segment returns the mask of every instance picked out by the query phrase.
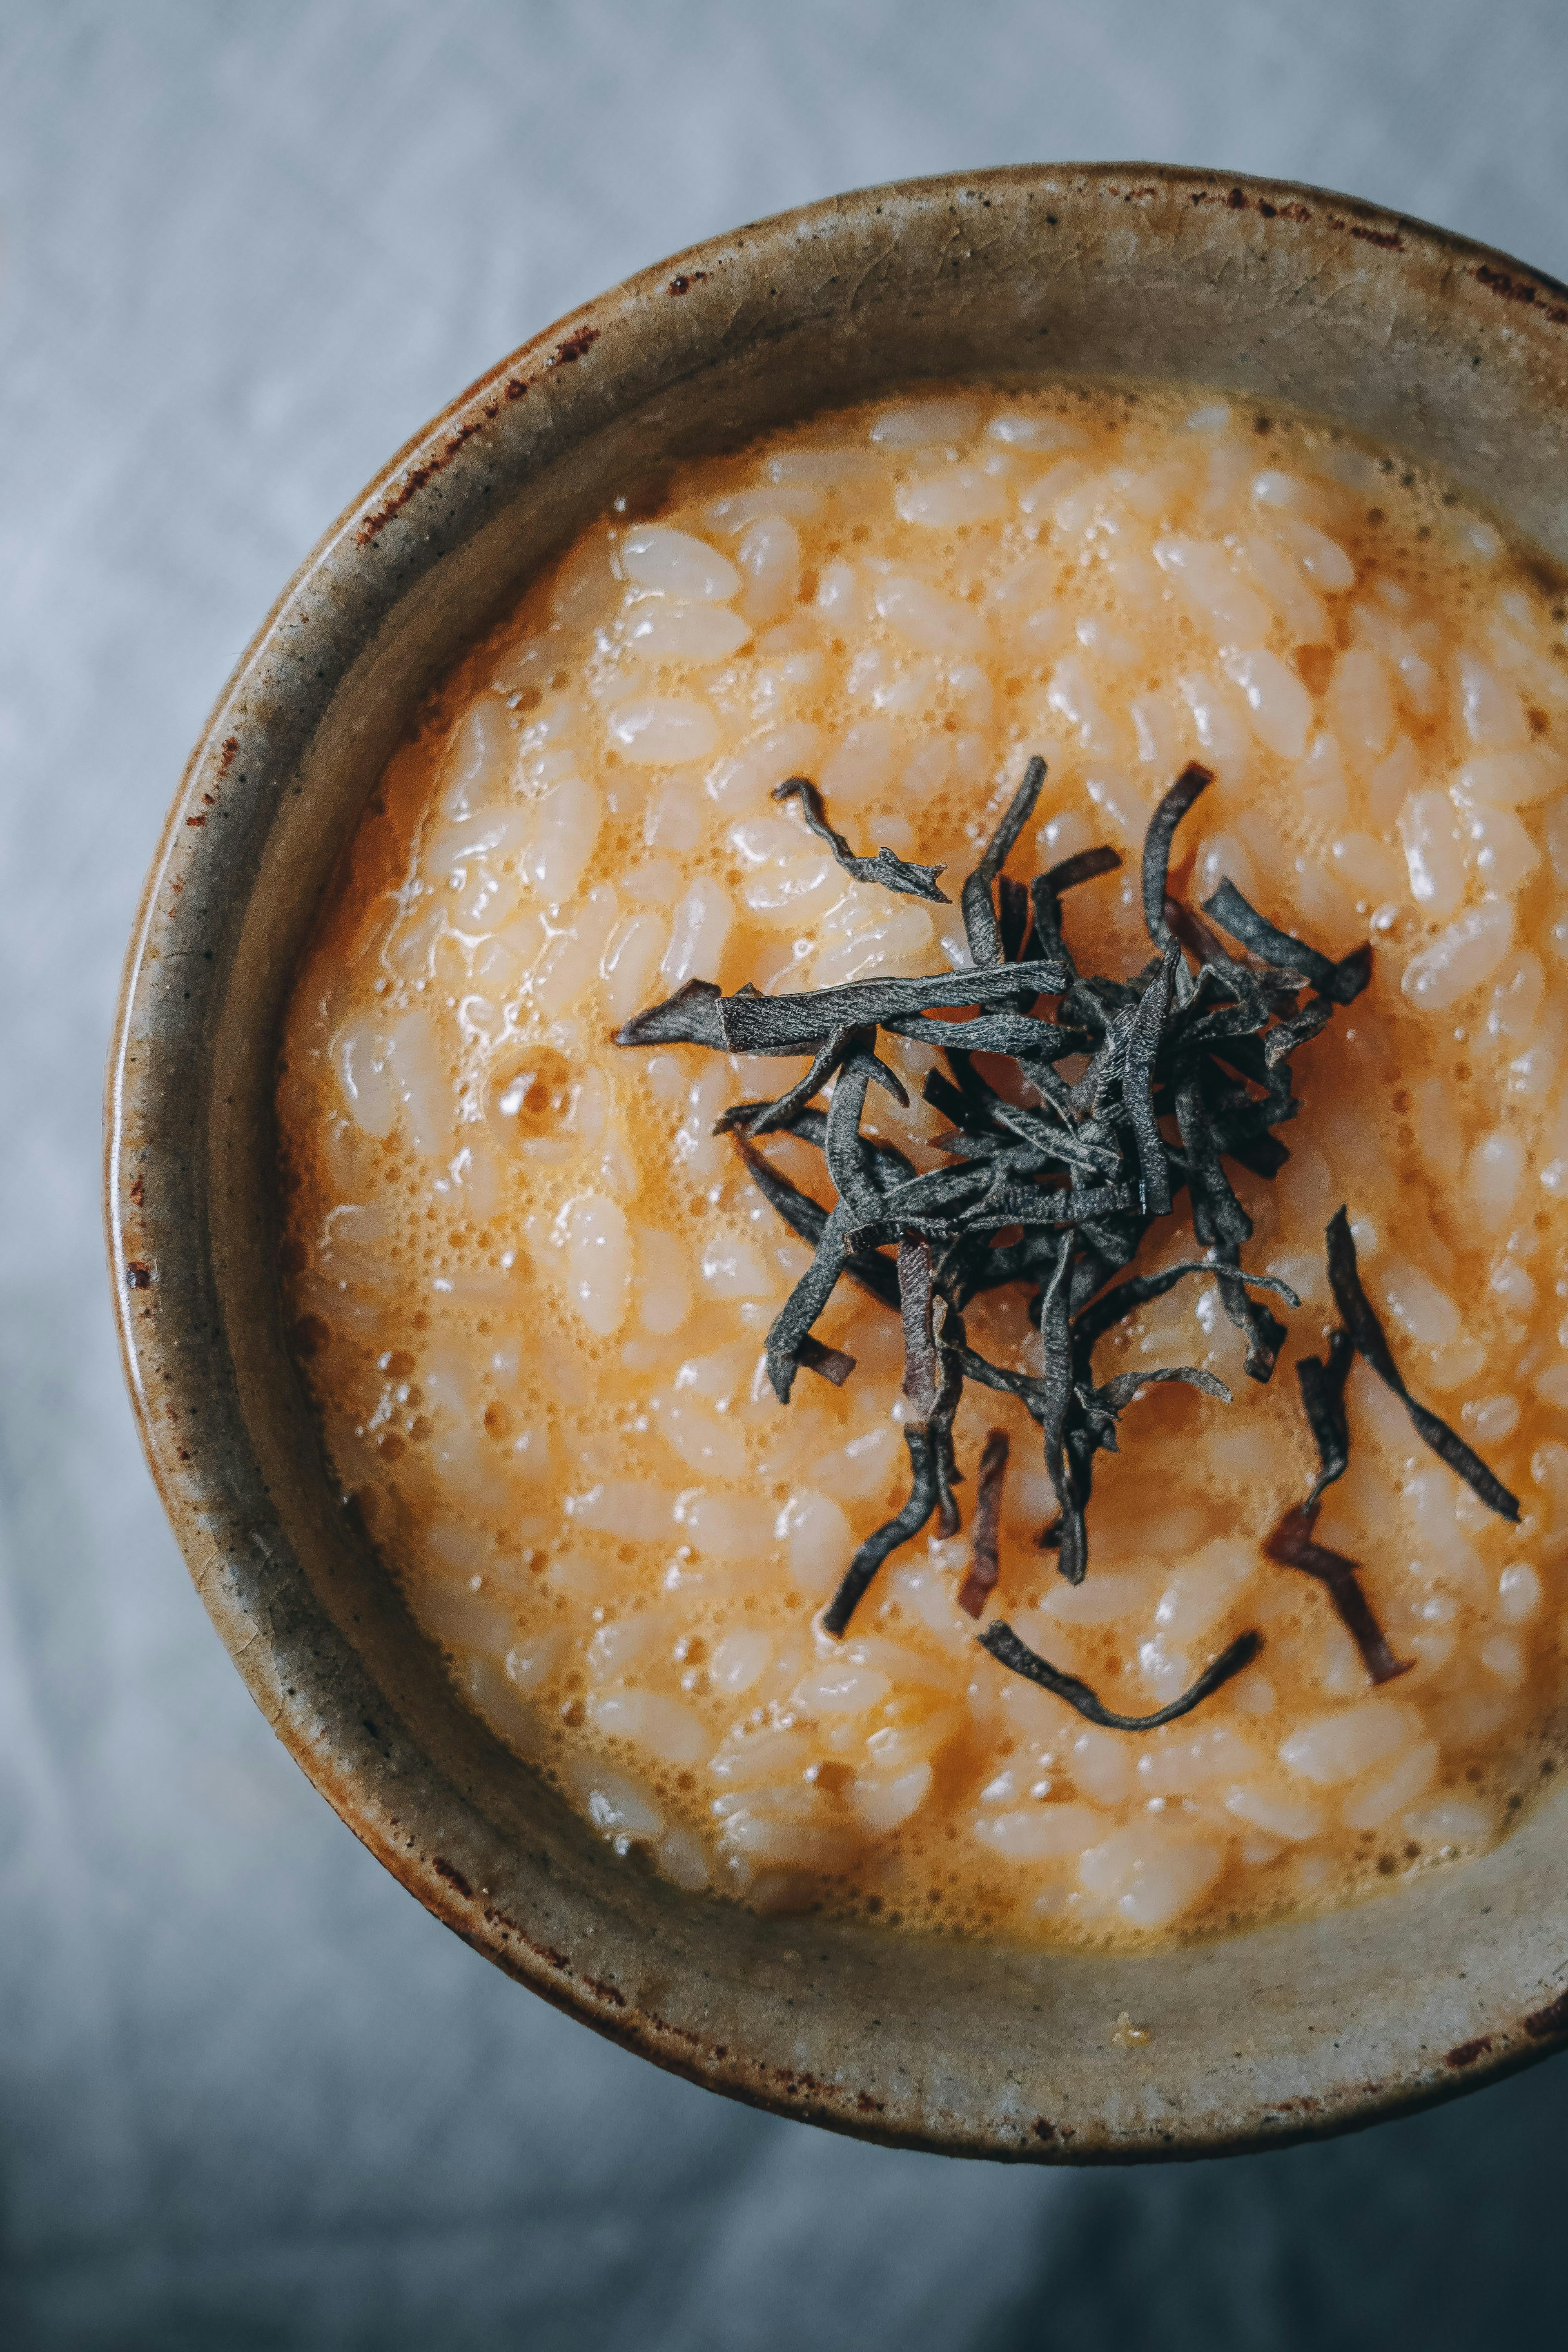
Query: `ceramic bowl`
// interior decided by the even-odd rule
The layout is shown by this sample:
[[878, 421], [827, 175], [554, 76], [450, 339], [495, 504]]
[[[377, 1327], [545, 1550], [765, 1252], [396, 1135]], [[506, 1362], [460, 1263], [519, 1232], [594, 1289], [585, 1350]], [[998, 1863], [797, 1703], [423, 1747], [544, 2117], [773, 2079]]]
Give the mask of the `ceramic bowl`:
[[[1568, 1785], [1492, 1853], [1331, 1915], [1115, 1958], [923, 1939], [808, 1918], [770, 1919], [678, 1890], [621, 1859], [465, 1710], [333, 1489], [279, 1324], [272, 1093], [279, 1016], [335, 859], [422, 696], [614, 492], [656, 487], [662, 467], [806, 413], [929, 376], [1063, 371], [1192, 381], [1324, 414], [1442, 468], [1559, 561], [1568, 562], [1568, 290], [1456, 237], [1318, 190], [1141, 165], [1023, 168], [860, 192], [717, 238], [602, 296], [500, 364], [398, 455], [309, 558], [238, 666], [185, 772], [149, 878], [130, 954], [110, 1074], [107, 1217], [125, 1362], [149, 1461], [204, 1602], [268, 1721], [342, 1819], [414, 1895], [477, 1949], [555, 2004], [663, 2065], [729, 2095], [858, 2135], [946, 2152], [1047, 2161], [1128, 2160], [1256, 2147], [1373, 2119], [1495, 2076], [1568, 2040]], [[1150, 2036], [1135, 2048], [1111, 2040], [1123, 2011]]]

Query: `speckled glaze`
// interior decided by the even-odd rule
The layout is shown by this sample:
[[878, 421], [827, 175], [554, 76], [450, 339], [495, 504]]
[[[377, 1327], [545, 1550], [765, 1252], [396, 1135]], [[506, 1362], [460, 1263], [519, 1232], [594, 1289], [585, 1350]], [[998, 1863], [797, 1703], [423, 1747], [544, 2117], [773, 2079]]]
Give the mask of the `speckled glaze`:
[[[354, 1832], [434, 1914], [518, 1979], [628, 2047], [719, 2091], [838, 2129], [949, 2153], [1047, 2161], [1125, 2161], [1254, 2148], [1370, 2121], [1491, 2078], [1568, 2042], [1568, 1787], [1492, 1853], [1340, 1913], [1140, 1956], [1091, 1957], [922, 1940], [807, 1919], [765, 1919], [676, 1889], [616, 1855], [463, 1708], [333, 1490], [283, 1340], [275, 1276], [272, 1092], [277, 1034], [291, 977], [339, 850], [426, 688], [613, 492], [656, 483], [663, 463], [919, 377], [1041, 370], [1197, 381], [1326, 413], [1437, 467], [1568, 563], [1568, 291], [1513, 262], [1415, 223], [1311, 189], [1135, 165], [1023, 168], [865, 191], [718, 238], [605, 294], [510, 358], [410, 443], [323, 540], [273, 610], [222, 696], [172, 808], [132, 939], [109, 1076], [108, 1238], [128, 1377], [150, 1464], [205, 1605], [274, 1730]], [[1111, 2028], [1125, 2010], [1150, 2039], [1118, 2047]]]

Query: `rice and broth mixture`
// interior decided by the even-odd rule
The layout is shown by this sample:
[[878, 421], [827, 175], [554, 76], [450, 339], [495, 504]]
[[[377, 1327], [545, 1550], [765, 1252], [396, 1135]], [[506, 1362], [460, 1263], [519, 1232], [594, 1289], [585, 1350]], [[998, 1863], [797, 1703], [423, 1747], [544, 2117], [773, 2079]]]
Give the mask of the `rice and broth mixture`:
[[[1208, 399], [1060, 384], [1018, 394], [962, 388], [829, 417], [681, 474], [652, 518], [611, 511], [451, 678], [385, 773], [297, 986], [280, 1075], [289, 1317], [337, 1475], [472, 1705], [629, 1857], [767, 1908], [820, 1906], [931, 1928], [1079, 1939], [1217, 1926], [1348, 1895], [1490, 1843], [1547, 1772], [1568, 1521], [1568, 680], [1562, 611], [1529, 563], [1448, 491], [1322, 427]], [[1139, 866], [1151, 815], [1189, 760], [1214, 776], [1173, 836], [1169, 891], [1194, 909], [1228, 879], [1274, 925], [1338, 959], [1371, 945], [1372, 981], [1293, 1056], [1299, 1109], [1273, 1178], [1224, 1162], [1254, 1228], [1239, 1262], [1300, 1297], [1255, 1291], [1288, 1333], [1266, 1385], [1207, 1271], [1178, 1280], [1100, 1340], [1095, 1380], [1185, 1365], [1233, 1391], [1146, 1385], [1122, 1405], [1120, 1455], [1099, 1454], [1081, 1583], [1039, 1542], [1058, 1507], [1026, 1403], [969, 1381], [952, 1424], [961, 1532], [932, 1520], [881, 1564], [839, 1639], [821, 1621], [853, 1555], [910, 1494], [912, 1419], [898, 1307], [840, 1281], [814, 1335], [856, 1360], [842, 1386], [805, 1369], [779, 1402], [763, 1342], [813, 1253], [763, 1195], [723, 1113], [783, 1093], [811, 1063], [676, 1044], [626, 1050], [615, 1029], [693, 980], [771, 996], [969, 965], [959, 890], [1037, 754], [1047, 774], [1007, 868], [1023, 880], [1101, 844], [1123, 861], [1061, 897], [1062, 934], [1079, 971], [1132, 979], [1150, 962]], [[1335, 1360], [1324, 1230], [1345, 1203], [1363, 1286], [1405, 1380], [1520, 1498], [1513, 1525], [1433, 1452], [1362, 1351], [1342, 1388], [1350, 1465], [1304, 1535], [1348, 1560], [1387, 1672], [1374, 1683], [1343, 1587], [1264, 1551], [1319, 1467], [1294, 1364]], [[989, 1432], [1009, 1439], [985, 1616], [1123, 1716], [1161, 1711], [1247, 1631], [1262, 1648], [1186, 1716], [1149, 1731], [1108, 1729], [981, 1647], [971, 1585], [980, 1467]], [[950, 1167], [941, 1052], [879, 1029], [875, 1048], [910, 1101], [871, 1087], [860, 1123], [922, 1171]], [[1038, 1379], [1037, 1287], [1013, 1281], [965, 1307], [969, 1349]], [[853, 877], [777, 785], [804, 774], [854, 850], [942, 866], [945, 902]], [[790, 1183], [831, 1207], [819, 1118], [801, 1123], [748, 1146]], [[1206, 1256], [1181, 1189], [1129, 1269], [1137, 1276]], [[1017, 1066], [981, 1054], [972, 1071], [1026, 1106]]]

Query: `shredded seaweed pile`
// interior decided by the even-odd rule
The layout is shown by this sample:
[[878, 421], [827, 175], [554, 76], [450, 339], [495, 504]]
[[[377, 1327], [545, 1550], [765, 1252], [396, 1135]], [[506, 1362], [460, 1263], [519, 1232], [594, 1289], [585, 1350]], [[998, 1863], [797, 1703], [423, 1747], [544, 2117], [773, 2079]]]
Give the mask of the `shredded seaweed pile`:
[[[1227, 879], [1196, 912], [1170, 895], [1173, 835], [1213, 775], [1191, 763], [1159, 803], [1143, 843], [1141, 899], [1154, 955], [1130, 979], [1080, 973], [1062, 933], [1063, 896], [1121, 867], [1108, 846], [1079, 853], [1023, 885], [1002, 869], [1040, 797], [1046, 762], [1036, 757], [960, 896], [970, 964], [941, 975], [877, 979], [773, 997], [695, 980], [619, 1030], [626, 1047], [691, 1044], [731, 1054], [812, 1057], [801, 1079], [775, 1099], [739, 1104], [722, 1116], [761, 1193], [815, 1255], [766, 1337], [767, 1373], [782, 1402], [802, 1368], [841, 1386], [855, 1362], [812, 1332], [841, 1278], [849, 1278], [902, 1318], [910, 1493], [900, 1509], [860, 1545], [822, 1619], [840, 1637], [883, 1561], [933, 1520], [945, 1538], [961, 1528], [952, 1426], [965, 1381], [1016, 1397], [1038, 1427], [1058, 1515], [1039, 1538], [1070, 1584], [1085, 1578], [1095, 1454], [1117, 1450], [1120, 1415], [1145, 1384], [1177, 1381], [1229, 1403], [1231, 1391], [1205, 1369], [1172, 1364], [1095, 1381], [1092, 1352], [1105, 1333], [1194, 1273], [1209, 1276], [1247, 1344], [1246, 1371], [1267, 1383], [1287, 1332], [1256, 1291], [1300, 1305], [1289, 1285], [1240, 1265], [1253, 1228], [1224, 1163], [1271, 1179], [1289, 1156], [1274, 1131], [1299, 1112], [1290, 1060], [1371, 979], [1369, 946], [1335, 961], [1266, 920]], [[1349, 1462], [1343, 1382], [1356, 1353], [1403, 1399], [1419, 1433], [1493, 1508], [1516, 1518], [1519, 1506], [1456, 1434], [1409, 1397], [1359, 1279], [1344, 1211], [1329, 1229], [1330, 1276], [1342, 1322], [1323, 1362], [1299, 1365], [1303, 1402], [1323, 1465], [1308, 1497], [1272, 1531], [1269, 1557], [1321, 1579], [1377, 1681], [1399, 1672], [1347, 1559], [1311, 1538], [1321, 1492]], [[1173, 1703], [1145, 1717], [1120, 1716], [997, 1621], [979, 1637], [990, 1654], [1101, 1725], [1146, 1729], [1184, 1715], [1258, 1655], [1261, 1635], [1242, 1633]], [[947, 1066], [925, 1076], [922, 1095], [951, 1124], [937, 1142], [949, 1164], [921, 1172], [895, 1145], [861, 1131], [870, 1087], [910, 1107], [903, 1081], [877, 1054], [878, 1031], [937, 1048]], [[1037, 1373], [993, 1363], [968, 1345], [963, 1311], [981, 1293], [1023, 1284], [1043, 1366]], [[1009, 1441], [995, 1429], [984, 1440], [961, 1605], [978, 1620], [999, 1577], [998, 1523]], [[794, 776], [773, 796], [799, 801], [806, 824], [855, 878], [937, 900], [940, 868], [853, 853], [807, 779]], [[837, 1198], [826, 1209], [769, 1161], [758, 1139], [782, 1130], [821, 1150]], [[1184, 1189], [1202, 1259], [1124, 1275]], [[1005, 1094], [983, 1076], [977, 1055], [1013, 1063], [1019, 1083]]]

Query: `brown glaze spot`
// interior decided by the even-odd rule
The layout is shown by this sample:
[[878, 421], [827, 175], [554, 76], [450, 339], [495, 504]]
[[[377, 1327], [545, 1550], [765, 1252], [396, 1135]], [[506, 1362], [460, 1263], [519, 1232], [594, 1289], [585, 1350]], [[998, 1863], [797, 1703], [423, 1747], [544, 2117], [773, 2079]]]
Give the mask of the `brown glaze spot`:
[[186, 826], [194, 828], [205, 825], [206, 819], [205, 814], [199, 814], [193, 816], [187, 817], [185, 821]]
[[702, 271], [695, 271], [689, 274], [677, 274], [668, 284], [666, 291], [672, 296], [681, 296], [688, 292], [693, 284], [706, 281], [709, 273]]
[[128, 1286], [134, 1289], [143, 1289], [151, 1286], [155, 1277], [153, 1268], [142, 1261], [128, 1260], [125, 1266], [125, 1276]]
[[526, 395], [529, 386], [527, 380], [517, 378], [509, 378], [504, 388], [506, 401], [514, 403]]
[[1377, 231], [1358, 224], [1351, 224], [1350, 232], [1352, 237], [1386, 250], [1404, 250], [1404, 241], [1396, 233]]
[[564, 340], [558, 345], [549, 364], [552, 366], [574, 363], [582, 359], [599, 338], [600, 330], [584, 326]]
[[472, 1890], [468, 1881], [456, 1867], [440, 1856], [435, 1856], [432, 1865], [437, 1873], [454, 1887], [457, 1892], [466, 1898], [471, 1897]]
[[453, 459], [468, 440], [482, 429], [483, 418], [474, 418], [459, 428], [437, 457], [413, 469], [382, 508], [363, 520], [355, 533], [356, 545], [369, 545], [413, 498]]
[[1568, 323], [1568, 306], [1542, 304], [1536, 289], [1530, 284], [1488, 264], [1479, 264], [1474, 273], [1479, 282], [1506, 300], [1526, 306], [1540, 306], [1552, 323]]
[[1043, 2144], [1048, 2144], [1058, 2137], [1057, 2126], [1045, 2117], [1036, 2118], [1032, 2127], [1033, 2136]]
[[626, 1998], [616, 1987], [601, 1979], [584, 1977], [582, 1980], [584, 1990], [605, 2002], [619, 2008], [626, 2007]]
[[1446, 2053], [1443, 2063], [1449, 2069], [1459, 2070], [1468, 2066], [1491, 2051], [1493, 2040], [1489, 2036], [1483, 2036], [1458, 2045]]
[[144, 1185], [142, 1176], [137, 1175], [130, 1188], [129, 1197], [132, 1204], [139, 1209], [144, 1204]]
[[1482, 263], [1475, 272], [1478, 280], [1505, 299], [1532, 306], [1537, 299], [1534, 289], [1506, 273]]
[[570, 1977], [573, 1973], [566, 1956], [552, 1948], [540, 1944], [515, 1920], [496, 1906], [488, 1906], [483, 1914], [484, 1922], [504, 1937], [514, 1937], [530, 1951], [561, 1974]]
[[1568, 1992], [1565, 1992], [1540, 2010], [1527, 2015], [1523, 2021], [1525, 2032], [1533, 2039], [1544, 2040], [1568, 2031]]
[[238, 749], [238, 738], [231, 735], [224, 743], [218, 770], [219, 776], [226, 774], [232, 764]]
[[[1261, 217], [1268, 219], [1280, 217], [1298, 223], [1307, 223], [1314, 217], [1310, 208], [1297, 200], [1278, 205], [1261, 197], [1251, 198], [1238, 186], [1234, 186], [1223, 195], [1219, 190], [1200, 190], [1191, 194], [1190, 202], [1194, 205], [1211, 202], [1222, 202], [1231, 210], [1256, 210]], [[1344, 226], [1343, 222], [1332, 226]]]
[[[644, 2011], [644, 2015], [650, 2031], [689, 2043], [694, 2048], [701, 2047], [701, 2037], [690, 2029], [679, 2026], [650, 2011]], [[713, 2058], [721, 2060], [729, 2053], [721, 2044], [712, 2052]]]

